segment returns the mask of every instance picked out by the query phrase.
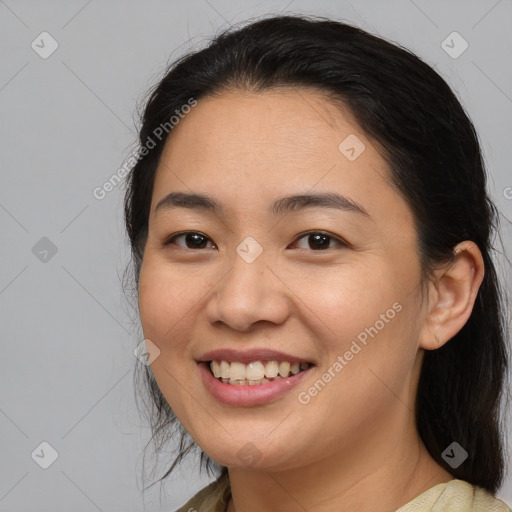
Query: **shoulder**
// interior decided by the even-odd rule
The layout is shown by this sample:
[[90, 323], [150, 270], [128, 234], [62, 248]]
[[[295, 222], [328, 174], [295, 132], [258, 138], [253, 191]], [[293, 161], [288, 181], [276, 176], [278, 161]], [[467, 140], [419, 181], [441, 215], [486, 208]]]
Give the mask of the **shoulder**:
[[[512, 512], [510, 508], [502, 501], [493, 496], [485, 490], [464, 481], [455, 479], [448, 482], [436, 485], [400, 508], [395, 512], [466, 512], [470, 509], [474, 512]], [[225, 512], [230, 496], [229, 478], [227, 472], [218, 479], [202, 489], [182, 507], [175, 512]]]
[[227, 472], [221, 475], [218, 479], [202, 489], [196, 494], [184, 505], [175, 512], [225, 512], [230, 496], [229, 478]]
[[511, 512], [510, 508], [502, 501], [496, 498], [491, 494], [485, 490], [462, 480], [455, 479], [448, 482], [436, 485], [396, 511], [397, 512], [465, 512], [469, 510], [476, 512]]

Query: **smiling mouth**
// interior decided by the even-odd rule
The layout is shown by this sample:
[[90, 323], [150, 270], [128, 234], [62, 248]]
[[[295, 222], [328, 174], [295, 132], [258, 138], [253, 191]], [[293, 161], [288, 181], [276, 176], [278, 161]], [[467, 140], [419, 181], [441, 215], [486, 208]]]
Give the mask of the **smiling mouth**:
[[246, 364], [239, 362], [230, 362], [222, 360], [214, 360], [209, 362], [208, 366], [213, 376], [223, 383], [237, 386], [266, 384], [278, 380], [291, 377], [308, 369], [313, 365], [307, 362], [296, 362], [292, 363], [285, 361], [270, 360], [268, 361], [256, 361]]

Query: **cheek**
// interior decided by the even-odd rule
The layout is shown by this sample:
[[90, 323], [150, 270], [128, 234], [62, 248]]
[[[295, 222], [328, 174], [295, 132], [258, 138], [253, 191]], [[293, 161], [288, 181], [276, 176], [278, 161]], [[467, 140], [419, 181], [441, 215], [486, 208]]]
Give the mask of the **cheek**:
[[160, 278], [160, 274], [151, 263], [151, 259], [145, 258], [140, 272], [138, 296], [140, 317], [144, 333], [144, 337], [150, 339], [154, 342], [158, 342], [161, 337], [160, 332], [163, 326], [163, 321], [167, 316], [167, 309], [169, 298], [169, 293], [172, 288], [166, 287]]
[[194, 309], [209, 288], [207, 284], [201, 276], [189, 271], [187, 273], [176, 271], [168, 263], [160, 261], [159, 258], [150, 254], [144, 258], [139, 280], [139, 303], [140, 317], [145, 337], [150, 339], [154, 342], [163, 350], [171, 350], [175, 345], [168, 342], [173, 339], [180, 340], [183, 336], [176, 336], [177, 331], [182, 331], [187, 325], [187, 319], [192, 313]]
[[[399, 386], [408, 373], [416, 355], [421, 316], [419, 291], [413, 289], [418, 276], [413, 272], [397, 271], [397, 265], [379, 265], [371, 262], [364, 266], [333, 269], [334, 272], [308, 276], [315, 284], [302, 293], [304, 303], [311, 312], [308, 316], [317, 334], [317, 352], [323, 353], [322, 364], [324, 371], [339, 362], [330, 372], [337, 375], [336, 381], [344, 386], [369, 386], [368, 392], [376, 379], [372, 371], [393, 385]], [[327, 380], [333, 377], [326, 375]]]
[[139, 278], [139, 304], [140, 318], [145, 338], [150, 340], [160, 349], [160, 355], [151, 363], [151, 371], [164, 397], [174, 412], [180, 419], [188, 430], [193, 433], [193, 427], [189, 424], [187, 411], [194, 407], [194, 403], [190, 403], [191, 390], [188, 382], [190, 373], [195, 370], [195, 364], [188, 352], [190, 333], [195, 320], [190, 317], [198, 315], [193, 306], [198, 304], [208, 288], [204, 281], [188, 271], [186, 278], [183, 272], [178, 272], [158, 256], [150, 253], [145, 255]]
[[294, 291], [304, 305], [303, 311], [309, 311], [310, 321], [323, 330], [331, 350], [342, 350], [345, 344], [354, 338], [362, 331], [380, 320], [380, 315], [391, 309], [389, 316], [394, 316], [393, 304], [400, 299], [400, 292], [390, 274], [389, 269], [382, 265], [371, 264], [371, 272], [368, 268], [370, 264], [358, 264], [311, 270], [307, 273], [307, 277], [289, 276], [287, 283], [293, 284]]

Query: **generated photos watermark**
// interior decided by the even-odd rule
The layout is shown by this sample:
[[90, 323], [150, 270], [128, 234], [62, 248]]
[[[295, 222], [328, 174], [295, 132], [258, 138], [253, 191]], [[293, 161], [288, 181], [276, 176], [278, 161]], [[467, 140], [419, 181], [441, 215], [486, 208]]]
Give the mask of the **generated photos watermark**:
[[93, 188], [93, 196], [98, 200], [103, 200], [126, 176], [139, 160], [148, 155], [151, 150], [156, 147], [157, 143], [155, 140], [161, 141], [165, 136], [169, 134], [172, 129], [198, 104], [197, 100], [190, 97], [186, 104], [182, 105], [180, 109], [176, 109], [174, 114], [166, 121], [153, 130], [152, 135], [148, 136], [145, 143], [126, 160], [123, 165], [100, 186]]
[[345, 351], [342, 355], [338, 355], [336, 361], [305, 391], [301, 391], [298, 395], [298, 400], [301, 404], [306, 405], [325, 388], [327, 384], [333, 380], [354, 358], [358, 354], [368, 345], [369, 339], [372, 339], [380, 333], [384, 328], [403, 308], [400, 303], [396, 302], [386, 312], [380, 315], [378, 320], [371, 326], [366, 328], [357, 335], [356, 339], [352, 340], [349, 349]]

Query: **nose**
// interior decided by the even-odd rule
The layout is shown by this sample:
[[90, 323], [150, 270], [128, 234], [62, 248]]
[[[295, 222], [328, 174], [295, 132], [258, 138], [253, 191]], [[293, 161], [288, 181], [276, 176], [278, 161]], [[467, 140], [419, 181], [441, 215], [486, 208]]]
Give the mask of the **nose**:
[[222, 323], [238, 331], [250, 331], [257, 322], [269, 322], [275, 324], [281, 324], [287, 319], [290, 313], [290, 300], [286, 293], [287, 288], [279, 278], [267, 265], [263, 257], [259, 257], [254, 262], [248, 263], [236, 253], [231, 267], [210, 293], [206, 306], [206, 317], [211, 324]]

